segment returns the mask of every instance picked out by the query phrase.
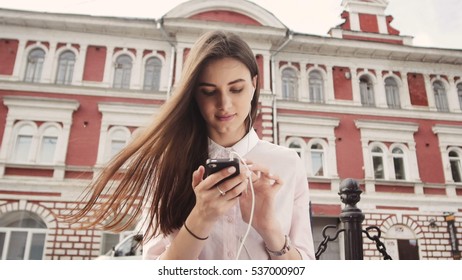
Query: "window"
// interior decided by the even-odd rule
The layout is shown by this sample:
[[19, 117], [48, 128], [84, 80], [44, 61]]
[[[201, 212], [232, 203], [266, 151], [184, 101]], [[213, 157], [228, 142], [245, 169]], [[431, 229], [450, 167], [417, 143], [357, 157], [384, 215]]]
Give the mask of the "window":
[[384, 162], [384, 154], [383, 150], [379, 147], [374, 147], [372, 150], [372, 158], [374, 174], [374, 178], [377, 179], [385, 179]]
[[45, 55], [45, 51], [39, 48], [35, 49], [33, 49], [29, 54], [28, 56], [26, 69], [24, 81], [27, 82], [39, 82], [41, 78], [41, 76]]
[[120, 55], [116, 60], [115, 66], [114, 79], [113, 87], [115, 88], [128, 89], [130, 85], [131, 74], [132, 64], [132, 59], [127, 55]]
[[462, 110], [462, 83], [459, 83], [457, 86], [458, 97], [460, 109]]
[[298, 90], [298, 80], [296, 71], [292, 68], [285, 68], [282, 72], [282, 95], [283, 99], [290, 100], [296, 100], [296, 98]]
[[113, 157], [118, 153], [125, 147], [129, 140], [131, 135], [130, 131], [125, 127], [114, 127], [110, 129], [109, 134], [109, 141], [108, 152], [106, 153], [107, 157], [107, 161], [108, 160]]
[[366, 76], [362, 76], [360, 79], [360, 88], [361, 104], [364, 106], [375, 106], [374, 93], [373, 89], [373, 85], [369, 78]]
[[453, 181], [458, 183], [462, 182], [462, 169], [461, 156], [455, 151], [450, 151], [449, 154], [449, 159], [452, 177]]
[[53, 164], [55, 161], [55, 157], [59, 136], [61, 133], [61, 127], [56, 123], [49, 122], [44, 124], [37, 130], [35, 123], [23, 121], [17, 123], [15, 126], [16, 132], [14, 144], [15, 144], [11, 157], [14, 163], [32, 163]]
[[64, 51], [59, 57], [57, 73], [56, 78], [56, 83], [59, 84], [63, 84], [67, 85], [71, 84], [74, 70], [75, 60], [75, 54], [71, 51]]
[[310, 149], [311, 157], [312, 176], [323, 177], [324, 175], [324, 167], [325, 163], [324, 150], [322, 145], [318, 143], [311, 145]]
[[14, 148], [13, 159], [14, 162], [29, 162], [31, 154], [31, 150], [33, 137], [36, 133], [36, 129], [33, 125], [29, 124], [21, 125], [18, 130]]
[[396, 180], [404, 180], [406, 179], [405, 172], [405, 166], [404, 153], [402, 149], [400, 148], [393, 148], [392, 152], [393, 162], [395, 177]]
[[161, 71], [162, 67], [162, 63], [159, 58], [154, 57], [147, 60], [145, 67], [144, 84], [143, 89], [148, 91], [159, 91], [160, 85]]
[[43, 259], [47, 229], [47, 226], [39, 216], [33, 213], [25, 211], [16, 211], [8, 213], [0, 218], [0, 255], [2, 260], [39, 260]]
[[447, 96], [445, 87], [441, 81], [436, 81], [433, 83], [433, 87], [435, 98], [435, 104], [438, 111], [445, 112], [449, 111]]
[[310, 102], [317, 103], [322, 103], [324, 102], [323, 81], [321, 73], [319, 71], [315, 70], [316, 71], [311, 71], [309, 75], [309, 98]]
[[385, 88], [386, 94], [387, 104], [389, 108], [400, 108], [400, 100], [398, 84], [394, 78], [389, 77], [385, 79]]
[[53, 163], [54, 161], [57, 144], [58, 140], [59, 132], [58, 128], [54, 126], [49, 126], [43, 131], [40, 145], [38, 159], [37, 161], [41, 163]]

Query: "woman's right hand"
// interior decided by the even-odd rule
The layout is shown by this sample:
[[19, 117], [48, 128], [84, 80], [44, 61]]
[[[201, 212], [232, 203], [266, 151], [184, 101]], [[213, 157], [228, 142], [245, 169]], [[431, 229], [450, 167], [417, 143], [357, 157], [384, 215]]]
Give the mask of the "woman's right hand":
[[196, 203], [191, 213], [193, 215], [198, 215], [204, 222], [213, 224], [216, 220], [227, 212], [231, 207], [237, 203], [239, 195], [246, 190], [248, 183], [246, 173], [241, 171], [239, 175], [225, 180], [218, 185], [218, 183], [235, 172], [235, 167], [226, 168], [210, 175], [207, 178], [203, 179], [205, 168], [201, 166], [192, 174], [192, 185], [196, 198]]

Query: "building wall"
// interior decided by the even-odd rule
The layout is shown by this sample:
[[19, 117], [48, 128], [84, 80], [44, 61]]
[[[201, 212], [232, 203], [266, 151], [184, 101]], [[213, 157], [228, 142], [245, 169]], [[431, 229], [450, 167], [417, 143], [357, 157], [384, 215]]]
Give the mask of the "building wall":
[[[174, 49], [162, 31], [151, 22], [121, 19], [101, 19], [100, 25], [90, 25], [88, 32], [73, 27], [48, 29], [44, 26], [22, 27], [4, 21], [5, 33], [0, 40], [0, 148], [0, 222], [3, 215], [17, 211], [32, 211], [45, 221], [47, 232], [44, 259], [92, 259], [101, 253], [103, 233], [98, 230], [75, 229], [60, 218], [77, 206], [77, 198], [105, 162], [112, 128], [123, 128], [131, 135], [150, 120], [171, 93], [167, 91], [179, 80], [183, 63], [197, 35], [214, 27], [210, 20], [216, 21], [225, 18], [216, 25], [244, 36], [254, 50], [262, 76], [260, 80], [262, 88], [258, 116], [253, 125], [262, 139], [288, 146], [294, 138], [305, 146], [301, 155], [306, 163], [314, 217], [337, 218], [342, 206], [338, 196], [338, 187], [344, 178], [356, 178], [364, 194], [359, 206], [366, 215], [364, 226], [377, 226], [382, 230], [385, 243], [393, 247], [400, 238], [417, 240], [420, 259], [452, 259], [444, 212], [455, 212], [457, 236], [461, 240], [462, 184], [451, 181], [447, 155], [448, 147], [462, 147], [462, 109], [458, 107], [456, 85], [461, 82], [460, 51], [426, 50], [442, 59], [430, 61], [423, 59], [411, 54], [407, 57], [388, 59], [372, 54], [378, 49], [386, 49], [391, 57], [395, 48], [412, 54], [412, 47], [397, 46], [389, 40], [404, 42], [395, 29], [391, 30], [387, 19], [388, 32], [394, 37], [374, 39], [375, 43], [363, 41], [368, 37], [362, 37], [351, 46], [351, 41], [323, 38], [321, 43], [309, 35], [295, 36], [282, 47], [286, 30], [281, 30], [233, 11], [216, 13], [211, 11], [189, 16], [187, 20], [196, 20], [197, 27], [179, 28], [167, 24], [163, 27], [178, 40]], [[39, 127], [53, 121], [68, 135], [65, 149], [60, 152], [60, 161], [54, 164], [14, 163], [9, 156], [14, 146], [12, 138], [14, 125], [27, 119]], [[375, 180], [371, 168], [370, 145], [378, 142], [388, 149], [398, 144], [407, 149], [407, 180]], [[132, 56], [133, 64], [129, 88], [116, 90], [113, 86], [115, 60], [120, 53]], [[158, 91], [143, 91], [144, 63], [152, 55], [162, 60], [161, 83]], [[40, 46], [46, 53], [40, 82], [24, 82], [28, 51]], [[72, 82], [69, 86], [55, 83], [59, 55], [65, 50], [72, 50], [76, 56]], [[312, 143], [322, 143], [326, 152], [324, 176], [312, 175], [309, 148]], [[282, 70], [289, 67], [296, 71], [298, 86], [295, 100], [283, 100], [282, 95]], [[401, 109], [391, 109], [387, 106], [384, 79], [394, 76], [400, 89]], [[320, 103], [309, 101], [309, 74], [313, 69], [322, 74], [324, 100]], [[371, 80], [376, 98], [374, 107], [361, 106], [359, 78], [366, 74]], [[435, 80], [444, 81], [449, 99], [448, 113], [436, 109], [432, 86]], [[358, 14], [361, 30], [374, 33], [380, 31], [379, 21], [370, 15]], [[368, 260], [381, 257], [373, 243], [365, 238], [364, 254]], [[82, 17], [79, 23], [84, 25], [95, 19]], [[349, 12], [344, 13], [349, 27]], [[281, 47], [277, 55], [272, 51]], [[125, 28], [131, 28], [129, 37]], [[385, 159], [392, 160], [390, 154]]]

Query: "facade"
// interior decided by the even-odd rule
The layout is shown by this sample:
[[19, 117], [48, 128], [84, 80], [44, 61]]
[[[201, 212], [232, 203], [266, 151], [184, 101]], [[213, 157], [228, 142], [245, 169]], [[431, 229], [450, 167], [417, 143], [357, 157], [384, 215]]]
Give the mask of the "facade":
[[[379, 226], [389, 254], [395, 259], [452, 259], [460, 256], [462, 231], [462, 51], [412, 46], [412, 37], [402, 35], [391, 25], [392, 17], [385, 14], [388, 1], [342, 0], [344, 23], [331, 29], [326, 37], [294, 33], [270, 13], [259, 6], [244, 0], [192, 0], [179, 5], [158, 20], [56, 14], [0, 9], [0, 259], [92, 259], [104, 253], [128, 233], [117, 234], [92, 230], [79, 230], [57, 218], [75, 208], [83, 190], [108, 159], [120, 150], [154, 116], [161, 106], [174, 92], [175, 84], [180, 78], [183, 62], [196, 38], [204, 32], [217, 29], [235, 32], [244, 38], [253, 49], [261, 71], [261, 96], [259, 116], [254, 126], [263, 139], [295, 149], [305, 162], [311, 197], [315, 247], [322, 241], [321, 230], [327, 224], [337, 224], [342, 205], [338, 195], [339, 183], [346, 178], [357, 179], [363, 191], [360, 207], [366, 216], [364, 226]], [[323, 259], [343, 259], [341, 240], [329, 245]], [[365, 238], [364, 255], [367, 260], [382, 258], [373, 243]]]

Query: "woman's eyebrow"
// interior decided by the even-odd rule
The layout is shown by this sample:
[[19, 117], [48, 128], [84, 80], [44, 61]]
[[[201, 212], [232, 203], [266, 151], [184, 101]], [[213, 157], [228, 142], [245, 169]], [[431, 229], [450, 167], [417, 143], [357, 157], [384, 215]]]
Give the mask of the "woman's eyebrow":
[[[203, 82], [202, 82], [198, 84], [199, 88], [201, 86], [207, 86], [216, 87], [216, 85], [211, 83]], [[245, 82], [245, 80], [241, 78], [239, 79], [237, 79], [232, 81], [227, 84], [230, 85], [240, 82]]]

